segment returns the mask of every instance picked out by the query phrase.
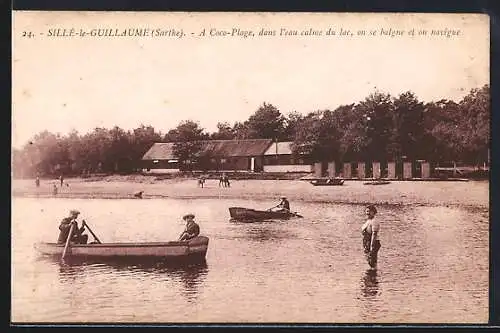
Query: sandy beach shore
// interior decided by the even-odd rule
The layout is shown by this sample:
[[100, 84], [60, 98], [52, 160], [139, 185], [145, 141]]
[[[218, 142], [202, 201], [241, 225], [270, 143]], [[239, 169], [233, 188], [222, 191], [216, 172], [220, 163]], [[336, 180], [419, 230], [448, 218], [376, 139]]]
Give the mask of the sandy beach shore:
[[[134, 198], [133, 194], [139, 191], [144, 191], [142, 199], [155, 198], [225, 198], [276, 199], [282, 195], [286, 196], [292, 201], [345, 203], [365, 204], [365, 203], [411, 205], [452, 205], [489, 208], [489, 183], [485, 181], [471, 181], [465, 182], [441, 181], [437, 182], [427, 181], [393, 181], [389, 184], [376, 186], [364, 185], [362, 181], [346, 181], [343, 186], [315, 187], [306, 181], [298, 180], [232, 180], [230, 188], [219, 187], [218, 180], [210, 179], [206, 181], [204, 188], [198, 187], [196, 178], [179, 178], [158, 180], [154, 177], [142, 176], [108, 176], [99, 178], [67, 178], [62, 188], [57, 180], [42, 180], [39, 189], [35, 185], [35, 181], [30, 179], [18, 180], [12, 180], [12, 197], [50, 197], [73, 198], [100, 198], [111, 199]], [[58, 191], [57, 196], [53, 194], [53, 184], [57, 184]]]

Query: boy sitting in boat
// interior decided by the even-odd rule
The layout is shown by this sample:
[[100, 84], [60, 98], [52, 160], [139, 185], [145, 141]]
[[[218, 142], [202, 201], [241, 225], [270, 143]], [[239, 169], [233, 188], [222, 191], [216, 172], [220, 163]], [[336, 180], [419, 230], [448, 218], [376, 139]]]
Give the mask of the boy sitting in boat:
[[189, 240], [199, 235], [200, 233], [200, 228], [198, 224], [194, 221], [195, 215], [193, 214], [187, 214], [183, 216], [183, 220], [186, 221], [186, 227], [182, 234], [180, 235], [179, 240], [181, 241], [185, 240]]
[[85, 230], [85, 225], [78, 229], [78, 224], [76, 220], [80, 212], [76, 210], [71, 210], [69, 216], [62, 220], [59, 226], [60, 234], [59, 232], [58, 243], [63, 245], [66, 241], [72, 224], [74, 223], [74, 226], [70, 241], [74, 243], [81, 244], [86, 244], [88, 240], [88, 235], [82, 235]]

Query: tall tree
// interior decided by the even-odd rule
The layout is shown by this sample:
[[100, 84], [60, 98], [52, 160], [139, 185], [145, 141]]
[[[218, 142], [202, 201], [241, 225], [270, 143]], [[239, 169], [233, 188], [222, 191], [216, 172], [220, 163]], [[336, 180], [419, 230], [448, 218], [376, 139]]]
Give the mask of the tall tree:
[[228, 122], [218, 122], [217, 125], [217, 132], [211, 133], [213, 134], [209, 137], [212, 139], [217, 140], [230, 140], [235, 138], [235, 134], [233, 129]]
[[239, 140], [252, 138], [251, 137], [250, 130], [248, 126], [248, 121], [244, 121], [246, 122], [235, 122], [232, 128], [232, 132], [234, 133], [234, 139], [239, 139]]
[[190, 120], [187, 120], [180, 123], [171, 134], [175, 142], [173, 148], [175, 157], [182, 163], [189, 165], [196, 161], [200, 156], [202, 148], [202, 140], [206, 139], [207, 135], [204, 133], [204, 129], [200, 127], [198, 123]]
[[340, 153], [340, 139], [342, 135], [342, 131], [340, 127], [340, 120], [335, 113], [328, 110], [311, 112], [296, 124], [295, 129], [295, 138], [291, 149], [297, 154], [307, 154], [317, 161], [329, 160], [338, 158]]
[[275, 139], [282, 139], [284, 132], [284, 124], [285, 118], [281, 113], [274, 105], [264, 102], [254, 114], [250, 116], [246, 124], [249, 130], [250, 138]]
[[283, 140], [289, 141], [293, 141], [295, 138], [295, 134], [300, 123], [304, 118], [304, 117], [301, 113], [294, 111], [290, 113], [289, 113], [284, 122], [284, 127]]
[[411, 92], [406, 92], [401, 94], [393, 100], [394, 105], [393, 112], [393, 130], [390, 144], [392, 144], [389, 154], [393, 159], [398, 159], [404, 156], [413, 160], [424, 157], [424, 152], [421, 146], [424, 133], [424, 104], [418, 100], [416, 96]]
[[360, 156], [366, 160], [379, 160], [387, 158], [391, 158], [391, 151], [389, 150], [393, 128], [392, 118], [393, 106], [390, 95], [376, 92], [371, 94], [363, 101], [359, 103], [356, 107], [359, 113], [363, 115], [366, 120], [362, 122], [366, 128], [366, 136], [367, 138], [366, 147]]
[[474, 89], [459, 102], [459, 106], [463, 121], [459, 124], [458, 133], [462, 139], [462, 144], [464, 148], [464, 160], [478, 164], [488, 160], [490, 136], [490, 89], [488, 84], [479, 89]]
[[425, 132], [423, 138], [422, 146], [428, 159], [437, 162], [442, 162], [456, 160], [462, 155], [461, 139], [457, 132], [461, 122], [459, 106], [456, 102], [448, 100], [439, 100], [441, 101], [426, 103], [424, 113], [424, 120]]
[[132, 130], [131, 136], [132, 150], [131, 159], [133, 164], [133, 168], [137, 169], [140, 165], [140, 162], [145, 153], [150, 149], [153, 144], [162, 140], [161, 133], [156, 131], [154, 127], [150, 125], [146, 126], [142, 124], [140, 126]]
[[120, 172], [131, 171], [132, 169], [131, 160], [132, 162], [132, 143], [129, 134], [119, 127], [117, 125], [109, 131], [111, 143], [106, 157], [106, 163], [112, 171], [116, 172]]

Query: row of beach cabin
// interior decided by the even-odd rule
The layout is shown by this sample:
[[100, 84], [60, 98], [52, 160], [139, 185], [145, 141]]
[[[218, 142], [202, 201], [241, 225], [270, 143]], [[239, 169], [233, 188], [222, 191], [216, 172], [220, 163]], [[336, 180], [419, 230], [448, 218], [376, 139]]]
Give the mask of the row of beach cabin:
[[209, 158], [188, 164], [181, 164], [174, 154], [174, 143], [154, 143], [142, 158], [142, 172], [146, 174], [157, 174], [174, 173], [188, 169], [195, 171], [238, 172], [289, 173], [293, 172], [310, 173], [317, 177], [341, 177], [345, 179], [383, 178], [392, 179], [431, 178], [431, 164], [425, 161], [405, 161], [400, 163], [392, 162], [350, 162], [338, 163], [334, 161], [328, 162], [316, 162], [306, 155], [295, 156], [292, 152], [291, 146], [292, 142], [276, 142], [270, 139], [248, 139], [246, 140], [212, 140], [202, 141], [202, 152]]

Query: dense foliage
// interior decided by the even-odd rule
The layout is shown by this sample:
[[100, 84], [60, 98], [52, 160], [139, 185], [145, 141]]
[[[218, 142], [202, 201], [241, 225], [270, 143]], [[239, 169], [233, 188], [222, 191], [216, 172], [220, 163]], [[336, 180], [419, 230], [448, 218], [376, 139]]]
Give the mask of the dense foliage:
[[263, 103], [245, 122], [237, 122], [232, 126], [226, 122], [219, 122], [216, 133], [208, 133], [194, 121], [184, 121], [163, 135], [152, 126], [141, 126], [130, 131], [115, 127], [111, 129], [95, 128], [92, 132], [82, 135], [75, 131], [63, 136], [45, 131], [35, 135], [21, 150], [13, 150], [12, 162], [14, 176], [22, 176], [97, 173], [130, 173], [139, 169], [141, 158], [154, 142], [175, 142], [174, 153], [184, 164], [201, 157], [199, 140], [267, 138], [282, 141], [293, 141], [293, 152], [310, 154], [315, 161], [350, 161], [363, 160], [396, 161], [404, 158], [412, 160], [423, 159], [436, 162], [461, 161], [472, 164], [478, 164], [488, 161], [490, 129], [490, 89], [488, 85], [478, 89], [474, 89], [460, 101], [443, 100], [423, 103], [410, 91], [395, 97], [377, 91], [356, 104], [343, 105], [333, 110], [316, 110], [304, 115], [293, 111], [286, 116], [273, 104]]

